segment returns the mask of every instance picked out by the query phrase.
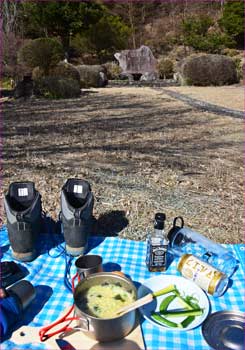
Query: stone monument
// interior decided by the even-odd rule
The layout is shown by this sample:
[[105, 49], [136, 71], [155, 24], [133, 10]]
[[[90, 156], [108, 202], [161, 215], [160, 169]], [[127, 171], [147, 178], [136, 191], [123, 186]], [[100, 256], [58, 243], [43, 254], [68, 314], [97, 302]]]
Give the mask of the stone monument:
[[122, 69], [122, 73], [125, 75], [142, 74], [141, 80], [155, 80], [157, 77], [157, 71], [156, 67], [157, 65], [157, 61], [154, 57], [152, 52], [150, 48], [146, 46], [142, 45], [139, 49], [131, 50], [124, 50], [115, 54], [115, 58], [119, 61], [119, 64]]

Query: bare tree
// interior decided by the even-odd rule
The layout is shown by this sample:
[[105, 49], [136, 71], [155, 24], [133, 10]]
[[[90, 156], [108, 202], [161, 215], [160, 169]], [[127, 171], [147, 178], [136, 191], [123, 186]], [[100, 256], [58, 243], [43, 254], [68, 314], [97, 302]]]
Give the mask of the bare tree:
[[18, 29], [18, 12], [20, 4], [20, 2], [16, 0], [1, 0], [0, 7], [0, 15], [2, 19], [3, 23], [3, 32], [6, 34], [12, 33], [16, 33]]
[[1, 41], [2, 42], [0, 59], [1, 69], [3, 76], [10, 77], [16, 79], [20, 76], [22, 76], [23, 71], [23, 67], [17, 62], [17, 53], [23, 42], [23, 39], [21, 31], [21, 27], [19, 21], [20, 1], [16, 0], [1, 0], [0, 5], [0, 16], [2, 24]]

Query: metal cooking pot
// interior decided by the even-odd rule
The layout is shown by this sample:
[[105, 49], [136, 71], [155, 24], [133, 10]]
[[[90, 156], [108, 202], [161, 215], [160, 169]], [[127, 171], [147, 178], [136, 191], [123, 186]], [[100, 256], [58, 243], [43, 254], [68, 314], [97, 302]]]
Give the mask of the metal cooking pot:
[[129, 334], [134, 327], [135, 323], [135, 318], [136, 314], [135, 310], [134, 310], [122, 315], [107, 319], [103, 319], [92, 316], [88, 314], [82, 310], [81, 297], [84, 291], [92, 286], [100, 284], [104, 282], [111, 283], [120, 283], [122, 287], [129, 291], [133, 291], [134, 298], [137, 299], [137, 292], [135, 287], [132, 281], [127, 278], [123, 276], [118, 275], [112, 272], [100, 272], [88, 276], [78, 283], [75, 289], [74, 294], [74, 303], [76, 316], [79, 316], [78, 326], [86, 335], [101, 342], [114, 341], [122, 338]]

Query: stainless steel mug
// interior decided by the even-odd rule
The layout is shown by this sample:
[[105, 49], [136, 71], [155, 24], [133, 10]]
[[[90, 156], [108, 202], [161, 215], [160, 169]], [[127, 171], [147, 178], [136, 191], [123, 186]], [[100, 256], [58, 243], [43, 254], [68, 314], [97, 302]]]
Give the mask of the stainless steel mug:
[[86, 255], [79, 257], [75, 262], [75, 264], [80, 281], [81, 280], [86, 277], [94, 273], [101, 272], [103, 271], [102, 264], [102, 257], [98, 255]]

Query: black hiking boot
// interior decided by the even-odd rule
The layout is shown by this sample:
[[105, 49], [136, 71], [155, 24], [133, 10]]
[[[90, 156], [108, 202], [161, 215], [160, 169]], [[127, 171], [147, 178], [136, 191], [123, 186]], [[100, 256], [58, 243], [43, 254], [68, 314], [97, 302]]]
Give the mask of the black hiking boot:
[[29, 182], [14, 182], [10, 184], [8, 192], [4, 197], [4, 205], [7, 218], [7, 222], [8, 234], [13, 256], [17, 260], [25, 262], [26, 261], [32, 261], [36, 256], [35, 244], [37, 236], [40, 232], [41, 228], [42, 214], [41, 196], [35, 188], [35, 183], [27, 181]]
[[93, 223], [93, 212], [94, 198], [90, 185], [87, 181], [78, 179], [68, 179], [64, 185], [61, 192], [61, 218], [66, 246], [67, 253], [73, 256], [83, 255], [87, 247], [88, 237], [91, 232]]

